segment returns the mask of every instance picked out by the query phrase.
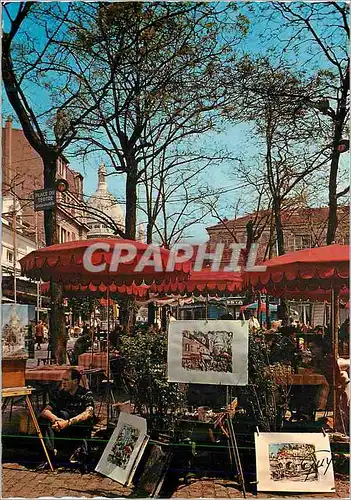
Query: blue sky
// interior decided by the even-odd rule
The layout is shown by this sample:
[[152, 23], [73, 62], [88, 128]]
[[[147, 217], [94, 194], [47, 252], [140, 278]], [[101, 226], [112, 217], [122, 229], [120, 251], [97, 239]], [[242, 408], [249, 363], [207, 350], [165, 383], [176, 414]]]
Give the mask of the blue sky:
[[[243, 156], [250, 155], [259, 148], [258, 138], [252, 132], [252, 125], [248, 123], [236, 125], [227, 125], [225, 131], [220, 134], [211, 134], [210, 139], [224, 146], [236, 156]], [[69, 160], [73, 169], [81, 172], [84, 176], [84, 193], [88, 196], [94, 192], [97, 186], [97, 169], [101, 161], [105, 161], [108, 168], [108, 162], [102, 153], [93, 153], [83, 162], [75, 158], [70, 158], [69, 149], [65, 153]], [[249, 34], [240, 46], [240, 50], [254, 56], [264, 55], [277, 44], [276, 39], [271, 39], [265, 46], [258, 38], [267, 28], [267, 24], [255, 22], [250, 27]], [[216, 169], [215, 175], [211, 174], [211, 184], [213, 188], [234, 188], [238, 185], [238, 181], [235, 177], [235, 165], [227, 163]], [[242, 193], [238, 190], [220, 198], [218, 204], [222, 215], [230, 219], [233, 215], [233, 206], [238, 198]], [[117, 175], [110, 175], [108, 179], [109, 189], [121, 203], [123, 209], [125, 196], [124, 187], [124, 177]], [[196, 242], [201, 242], [207, 239], [205, 227], [217, 223], [217, 219], [209, 217], [204, 223], [192, 227], [190, 233]], [[31, 92], [33, 99], [38, 100], [38, 92], [43, 105], [47, 104], [47, 96], [45, 92], [32, 87]], [[3, 108], [3, 117], [11, 113], [14, 117], [14, 126], [20, 127], [6, 100], [6, 94], [2, 93], [4, 97]], [[294, 62], [298, 65], [303, 64], [303, 59], [297, 59], [295, 55], [290, 55], [290, 62]], [[6, 30], [6, 21], [4, 17], [4, 24]], [[242, 207], [243, 214], [246, 207]], [[114, 171], [111, 167], [108, 172]], [[246, 12], [248, 16], [252, 16]]]

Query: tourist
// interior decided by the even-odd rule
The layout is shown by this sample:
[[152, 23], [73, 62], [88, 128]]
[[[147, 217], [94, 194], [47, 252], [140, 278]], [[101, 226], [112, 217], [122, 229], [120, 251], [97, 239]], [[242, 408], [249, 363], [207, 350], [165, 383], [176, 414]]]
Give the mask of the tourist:
[[255, 312], [252, 312], [252, 314], [249, 320], [248, 327], [249, 325], [249, 331], [253, 333], [256, 333], [261, 328]]
[[[70, 452], [75, 449], [70, 458], [70, 462], [86, 466], [89, 450], [87, 441], [91, 436], [94, 412], [94, 402], [92, 392], [80, 386], [81, 375], [79, 371], [72, 368], [65, 372], [62, 379], [61, 389], [50, 399], [49, 403], [41, 413], [41, 425], [46, 438], [46, 445], [49, 453], [53, 461], [58, 461], [65, 447], [69, 446]], [[38, 469], [43, 469], [47, 468], [48, 464], [44, 462]]]
[[37, 345], [36, 349], [39, 350], [41, 349], [41, 344], [43, 343], [44, 335], [44, 326], [42, 320], [39, 320], [39, 321], [35, 328], [35, 338]]

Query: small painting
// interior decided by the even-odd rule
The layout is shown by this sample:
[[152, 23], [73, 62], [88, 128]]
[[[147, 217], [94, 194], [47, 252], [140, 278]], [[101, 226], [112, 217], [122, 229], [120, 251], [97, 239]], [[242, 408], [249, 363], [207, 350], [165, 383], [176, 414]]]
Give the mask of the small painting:
[[1, 304], [2, 330], [2, 353], [4, 358], [23, 357], [27, 357], [26, 344], [31, 321], [34, 321], [35, 314], [35, 310], [34, 306], [21, 304]]
[[188, 370], [205, 371], [210, 371], [232, 373], [232, 346], [233, 332], [227, 331], [213, 331], [205, 332], [198, 330], [191, 331], [185, 329], [182, 333], [182, 367]]
[[145, 419], [137, 416], [121, 412], [115, 429], [99, 461], [95, 470], [124, 485], [131, 481], [131, 476], [135, 471], [137, 463], [141, 457], [140, 451], [146, 439], [147, 428], [147, 424]]
[[201, 384], [246, 385], [248, 381], [247, 361], [248, 353], [248, 325], [246, 321], [224, 320], [207, 320], [181, 321], [169, 322], [168, 333], [168, 382], [175, 382]]
[[125, 469], [129, 462], [136, 443], [140, 434], [140, 431], [130, 425], [123, 425], [117, 438], [111, 450], [111, 451], [107, 457], [107, 461], [123, 469]]
[[323, 434], [309, 433], [290, 434], [286, 433], [260, 433], [255, 436], [258, 491], [318, 492], [328, 492], [334, 490], [334, 480], [329, 438]]
[[316, 456], [315, 447], [313, 444], [285, 443], [274, 443], [269, 445], [269, 463], [271, 479], [274, 481], [318, 481], [318, 476], [317, 460]]

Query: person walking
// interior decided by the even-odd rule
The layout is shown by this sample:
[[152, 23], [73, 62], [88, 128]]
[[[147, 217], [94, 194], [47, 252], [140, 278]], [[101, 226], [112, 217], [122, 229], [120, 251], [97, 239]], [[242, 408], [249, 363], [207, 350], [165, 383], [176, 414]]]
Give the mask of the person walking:
[[42, 320], [39, 320], [39, 321], [35, 328], [35, 338], [37, 345], [36, 349], [39, 350], [41, 349], [41, 344], [43, 343], [44, 333], [44, 326]]

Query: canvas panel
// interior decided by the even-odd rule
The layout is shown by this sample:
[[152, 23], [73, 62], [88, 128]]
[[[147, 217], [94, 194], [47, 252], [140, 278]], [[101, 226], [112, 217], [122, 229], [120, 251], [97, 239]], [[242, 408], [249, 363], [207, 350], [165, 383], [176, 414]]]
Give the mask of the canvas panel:
[[198, 320], [192, 321], [186, 320], [169, 323], [168, 336], [168, 381], [173, 382], [178, 382], [204, 384], [247, 385], [248, 381], [248, 323], [243, 321], [225, 320]]
[[329, 437], [320, 433], [255, 433], [256, 460], [258, 491], [276, 491], [321, 493], [335, 491], [334, 484], [334, 477]]
[[1, 304], [2, 351], [3, 357], [8, 358], [14, 357], [27, 356], [25, 342], [28, 335], [28, 330], [30, 321], [34, 321], [35, 315], [35, 308], [33, 305], [15, 304]]
[[99, 472], [124, 485], [129, 481], [132, 469], [135, 464], [136, 460], [141, 458], [139, 452], [145, 440], [147, 431], [147, 423], [145, 419], [137, 416], [121, 412], [118, 421], [117, 425], [94, 471]]

